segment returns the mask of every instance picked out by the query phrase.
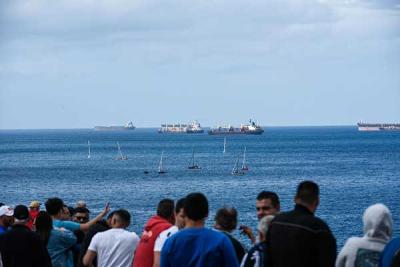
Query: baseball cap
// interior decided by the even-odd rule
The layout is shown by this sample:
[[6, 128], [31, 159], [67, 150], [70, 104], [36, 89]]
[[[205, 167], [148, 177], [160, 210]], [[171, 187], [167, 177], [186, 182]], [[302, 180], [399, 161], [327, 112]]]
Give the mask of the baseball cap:
[[14, 210], [14, 218], [18, 220], [25, 220], [29, 218], [29, 211], [27, 207], [23, 205], [17, 205]]
[[12, 208], [8, 206], [1, 206], [0, 209], [0, 216], [13, 216], [14, 214], [14, 212]]
[[31, 208], [39, 208], [41, 204], [39, 201], [35, 200], [31, 202], [29, 206]]

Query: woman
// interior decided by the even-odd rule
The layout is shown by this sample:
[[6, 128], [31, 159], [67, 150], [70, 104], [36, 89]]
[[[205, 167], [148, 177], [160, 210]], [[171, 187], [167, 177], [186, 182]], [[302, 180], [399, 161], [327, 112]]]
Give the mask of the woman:
[[36, 231], [40, 236], [43, 241], [46, 245], [52, 262], [53, 267], [73, 267], [73, 260], [72, 256], [71, 249], [76, 243], [76, 238], [72, 232], [61, 228], [53, 228], [51, 216], [45, 211], [40, 211], [36, 219]]

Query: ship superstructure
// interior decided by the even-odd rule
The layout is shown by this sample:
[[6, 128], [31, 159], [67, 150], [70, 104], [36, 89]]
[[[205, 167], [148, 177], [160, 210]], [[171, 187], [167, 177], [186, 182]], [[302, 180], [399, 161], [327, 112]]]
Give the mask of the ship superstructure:
[[361, 123], [357, 123], [358, 129], [360, 131], [400, 131], [400, 123], [365, 123], [359, 122]]
[[211, 135], [222, 135], [243, 134], [261, 135], [264, 131], [261, 126], [257, 125], [259, 124], [254, 121], [250, 119], [249, 124], [240, 125], [240, 127], [238, 128], [234, 128], [236, 127], [230, 125], [226, 126], [219, 126], [211, 129], [208, 133]]
[[94, 129], [98, 131], [117, 131], [130, 130], [134, 130], [136, 127], [132, 124], [134, 123], [130, 122], [123, 126], [95, 126]]
[[158, 131], [160, 133], [204, 133], [204, 131], [201, 127], [200, 123], [199, 123], [196, 121], [193, 122], [188, 124], [162, 124]]

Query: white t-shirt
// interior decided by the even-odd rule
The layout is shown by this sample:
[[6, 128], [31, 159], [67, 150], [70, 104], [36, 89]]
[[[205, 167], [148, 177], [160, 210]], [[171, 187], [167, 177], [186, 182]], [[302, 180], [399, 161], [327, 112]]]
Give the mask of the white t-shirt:
[[174, 225], [160, 233], [156, 240], [154, 247], [154, 251], [157, 252], [161, 252], [162, 248], [164, 244], [167, 239], [168, 238], [179, 231], [178, 227]]
[[114, 228], [101, 233], [97, 233], [93, 238], [90, 244], [88, 249], [97, 253], [97, 261], [99, 267], [107, 267], [111, 266], [116, 267], [122, 267], [131, 266], [133, 261], [134, 252], [136, 249], [140, 240], [136, 233], [127, 231], [123, 229], [118, 228]]

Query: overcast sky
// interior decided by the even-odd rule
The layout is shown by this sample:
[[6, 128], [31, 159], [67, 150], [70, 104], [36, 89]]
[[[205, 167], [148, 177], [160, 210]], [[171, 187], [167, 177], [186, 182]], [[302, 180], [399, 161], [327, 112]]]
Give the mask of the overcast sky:
[[263, 125], [352, 125], [359, 121], [376, 122], [400, 122], [400, 1], [386, 0], [365, 1], [361, 0], [248, 0], [244, 1], [230, 0], [56, 0], [0, 0], [0, 129], [53, 128], [89, 128], [95, 125], [124, 124], [129, 121], [140, 127], [156, 127], [165, 122], [186, 122], [196, 119], [206, 126], [221, 124], [239, 124], [253, 117]]

